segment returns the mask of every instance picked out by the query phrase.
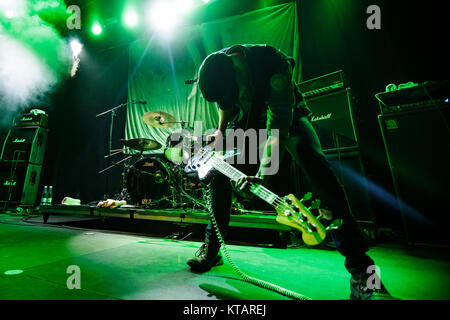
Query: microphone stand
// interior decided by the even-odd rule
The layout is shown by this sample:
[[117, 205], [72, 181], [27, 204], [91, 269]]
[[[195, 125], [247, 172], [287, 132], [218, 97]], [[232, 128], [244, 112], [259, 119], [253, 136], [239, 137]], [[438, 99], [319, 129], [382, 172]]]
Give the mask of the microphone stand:
[[111, 119], [110, 124], [109, 139], [108, 150], [108, 154], [111, 154], [112, 148], [112, 138], [113, 132], [114, 120], [116, 116], [116, 110], [128, 104], [126, 103], [125, 103], [117, 106], [101, 113], [96, 115], [96, 117], [99, 117], [108, 113], [111, 112]]
[[[116, 110], [117, 110], [122, 107], [128, 105], [128, 103], [124, 103], [96, 115], [96, 119], [97, 118], [106, 114], [111, 113], [110, 127], [109, 134], [108, 153], [111, 157], [112, 147], [112, 140], [113, 132], [114, 120], [116, 116]], [[117, 162], [116, 164], [112, 165], [105, 169], [98, 173], [102, 173], [110, 169], [118, 164]], [[109, 185], [108, 176], [107, 174], [106, 181], [106, 188], [108, 191]], [[134, 101], [133, 100], [132, 104], [136, 103], [140, 102]], [[126, 158], [122, 160], [124, 161], [130, 158], [131, 157]], [[119, 164], [123, 162], [121, 161], [120, 160]]]

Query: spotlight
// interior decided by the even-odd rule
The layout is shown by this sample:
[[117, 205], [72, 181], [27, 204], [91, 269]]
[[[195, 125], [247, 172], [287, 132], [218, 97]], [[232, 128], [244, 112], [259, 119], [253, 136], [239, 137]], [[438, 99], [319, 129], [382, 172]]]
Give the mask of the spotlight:
[[74, 77], [77, 72], [80, 62], [80, 56], [83, 46], [78, 39], [74, 38], [70, 40], [69, 44], [72, 52], [73, 62], [72, 67], [70, 73], [71, 77]]
[[94, 35], [99, 35], [101, 34], [103, 30], [100, 24], [101, 23], [95, 22], [93, 25], [91, 30]]
[[77, 39], [74, 39], [70, 40], [70, 47], [72, 51], [72, 53], [74, 57], [78, 57], [79, 56], [81, 52], [83, 47], [79, 40]]
[[124, 24], [129, 27], [134, 27], [138, 24], [139, 20], [138, 16], [135, 10], [129, 9], [125, 12], [123, 19]]
[[7, 10], [4, 12], [5, 16], [9, 19], [12, 19], [14, 16], [14, 12], [11, 10]]
[[150, 13], [149, 18], [150, 18], [150, 22], [153, 26], [155, 28], [163, 34], [168, 35], [174, 28], [177, 24], [178, 20], [177, 12], [176, 8], [171, 6], [168, 2], [157, 1], [150, 9]]
[[177, 6], [180, 12], [185, 13], [186, 13], [192, 10], [193, 8], [193, 1], [191, 0], [177, 0], [176, 3]]

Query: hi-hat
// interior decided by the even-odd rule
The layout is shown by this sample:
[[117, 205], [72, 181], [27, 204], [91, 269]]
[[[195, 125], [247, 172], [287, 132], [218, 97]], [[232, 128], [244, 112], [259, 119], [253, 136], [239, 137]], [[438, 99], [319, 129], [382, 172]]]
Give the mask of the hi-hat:
[[161, 144], [156, 141], [150, 139], [142, 138], [134, 138], [136, 139], [124, 140], [123, 141], [124, 145], [132, 149], [134, 149], [138, 151], [149, 151], [156, 150], [160, 148], [161, 148]]
[[142, 118], [147, 125], [158, 128], [162, 128], [164, 129], [173, 127], [176, 123], [178, 123], [173, 116], [167, 113], [158, 111], [152, 111], [144, 114]]

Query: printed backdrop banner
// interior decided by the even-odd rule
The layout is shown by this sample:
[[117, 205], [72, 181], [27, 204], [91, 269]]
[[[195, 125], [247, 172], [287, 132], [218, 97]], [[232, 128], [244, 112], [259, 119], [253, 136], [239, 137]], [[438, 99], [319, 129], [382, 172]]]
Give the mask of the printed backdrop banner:
[[175, 117], [176, 121], [185, 121], [187, 127], [194, 128], [194, 121], [202, 121], [202, 133], [209, 129], [216, 128], [218, 121], [218, 112], [217, 105], [206, 102], [201, 96], [196, 84], [185, 84], [186, 80], [195, 79], [200, 65], [207, 55], [223, 48], [238, 44], [266, 44], [274, 46], [295, 59], [296, 65], [294, 72], [294, 79], [299, 82], [301, 73], [300, 62], [297, 15], [295, 2], [267, 8], [179, 30], [172, 37], [170, 43], [155, 37], [151, 39], [138, 40], [130, 44], [129, 50], [130, 54], [128, 92], [128, 102], [139, 100], [147, 100], [147, 105], [137, 104], [129, 104], [127, 111], [127, 119], [125, 131], [125, 139], [142, 138], [150, 138], [162, 144], [162, 148], [148, 153], [162, 153], [168, 137], [173, 131], [180, 130], [181, 125], [177, 124], [171, 128], [162, 129], [149, 126], [144, 122], [142, 117], [146, 112], [159, 111], [167, 113]]

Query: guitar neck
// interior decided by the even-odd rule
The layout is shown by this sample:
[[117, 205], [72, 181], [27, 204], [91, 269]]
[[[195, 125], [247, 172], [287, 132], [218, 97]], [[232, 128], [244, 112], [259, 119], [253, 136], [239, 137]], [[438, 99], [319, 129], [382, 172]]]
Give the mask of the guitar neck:
[[[214, 156], [212, 160], [212, 164], [214, 168], [232, 180], [235, 181], [241, 178], [247, 177], [248, 176], [238, 170], [222, 159], [221, 159], [216, 156]], [[257, 196], [271, 205], [275, 206], [278, 199], [278, 203], [282, 200], [280, 197], [263, 186], [258, 184], [251, 184], [250, 188], [249, 188], [251, 192]]]

